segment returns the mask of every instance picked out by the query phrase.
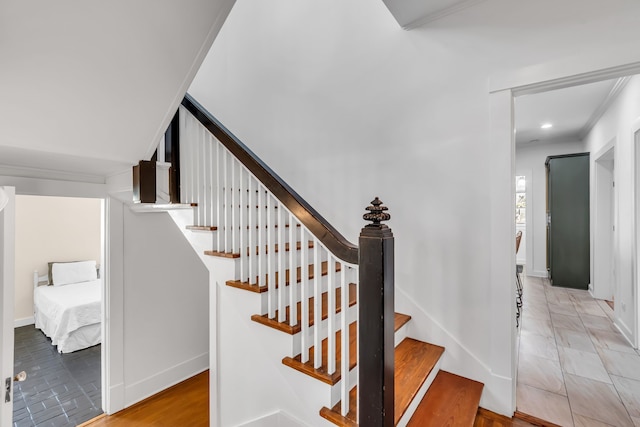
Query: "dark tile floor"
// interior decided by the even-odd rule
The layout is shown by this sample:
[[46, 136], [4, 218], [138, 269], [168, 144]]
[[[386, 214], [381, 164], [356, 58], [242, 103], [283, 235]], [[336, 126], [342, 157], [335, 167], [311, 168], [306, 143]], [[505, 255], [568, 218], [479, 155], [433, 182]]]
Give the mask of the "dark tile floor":
[[14, 427], [50, 427], [75, 426], [101, 414], [101, 346], [99, 345], [71, 353], [59, 354], [49, 339], [39, 330], [30, 325], [15, 329], [15, 372], [26, 371], [27, 379], [14, 385]]

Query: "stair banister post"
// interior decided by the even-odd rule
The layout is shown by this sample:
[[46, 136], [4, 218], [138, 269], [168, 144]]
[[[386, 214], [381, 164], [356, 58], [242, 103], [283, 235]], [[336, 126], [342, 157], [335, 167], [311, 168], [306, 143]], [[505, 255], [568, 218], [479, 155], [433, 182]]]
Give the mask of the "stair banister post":
[[358, 399], [358, 424], [364, 427], [394, 427], [394, 238], [390, 228], [380, 222], [390, 220], [390, 215], [386, 213], [387, 207], [376, 197], [367, 209], [369, 213], [363, 215], [364, 220], [373, 221], [362, 229], [359, 239], [359, 280], [358, 303], [359, 310], [358, 329], [358, 364], [359, 370]]

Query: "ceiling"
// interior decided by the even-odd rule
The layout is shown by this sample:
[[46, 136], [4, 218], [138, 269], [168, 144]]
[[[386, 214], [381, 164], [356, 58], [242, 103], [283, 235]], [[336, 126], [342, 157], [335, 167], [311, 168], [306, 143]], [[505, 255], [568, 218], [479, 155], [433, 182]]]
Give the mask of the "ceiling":
[[463, 9], [484, 1], [485, 0], [431, 0], [427, 1], [423, 0], [383, 0], [385, 4], [400, 25], [405, 29], [411, 29], [453, 13], [455, 13]]
[[[593, 126], [606, 110], [626, 83], [627, 78], [621, 78], [565, 88], [536, 94], [519, 96], [515, 100], [515, 112], [516, 144], [530, 144], [541, 142], [582, 140], [586, 136]], [[547, 122], [553, 126], [545, 129], [540, 127]]]
[[150, 156], [228, 14], [235, 0], [140, 0], [133, 2], [127, 0], [95, 1], [3, 0], [0, 4], [0, 122], [0, 174], [10, 170], [12, 175], [41, 177], [48, 174], [51, 178], [100, 182], [110, 175], [127, 170], [138, 161]]

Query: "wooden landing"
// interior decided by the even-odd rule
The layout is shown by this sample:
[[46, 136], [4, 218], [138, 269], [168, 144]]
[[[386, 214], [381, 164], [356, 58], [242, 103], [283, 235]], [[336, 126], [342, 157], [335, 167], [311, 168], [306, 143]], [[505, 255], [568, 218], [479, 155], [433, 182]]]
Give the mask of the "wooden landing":
[[[395, 370], [394, 381], [395, 393], [394, 397], [395, 419], [396, 425], [408, 408], [411, 402], [437, 363], [444, 351], [444, 348], [406, 337], [395, 349]], [[350, 404], [349, 411], [346, 417], [341, 416], [341, 404], [339, 403], [331, 409], [324, 407], [320, 412], [321, 416], [339, 426], [357, 426], [357, 391], [355, 387], [350, 393]], [[438, 426], [445, 426], [445, 423]]]
[[[301, 302], [297, 302], [297, 317], [298, 321], [296, 325], [290, 326], [290, 309], [289, 305], [286, 309], [284, 322], [278, 322], [278, 317], [279, 311], [276, 310], [275, 318], [269, 318], [267, 314], [261, 315], [257, 314], [250, 317], [254, 321], [292, 335], [301, 331]], [[357, 291], [357, 285], [352, 282], [349, 286], [349, 307], [356, 305]], [[328, 292], [323, 292], [322, 297], [321, 309], [322, 307], [321, 319], [324, 320], [328, 317]], [[314, 297], [311, 297], [308, 302], [309, 320], [309, 326], [313, 326], [315, 321]], [[335, 314], [340, 313], [342, 309], [342, 288], [337, 288], [336, 293]]]
[[[267, 273], [265, 283], [262, 287], [255, 283], [252, 284], [248, 282], [236, 281], [227, 281], [225, 285], [258, 293], [262, 293], [268, 290], [269, 277]], [[313, 264], [308, 266], [308, 276], [309, 280], [313, 280], [315, 276], [315, 269]], [[321, 275], [325, 277], [328, 273], [328, 263], [325, 261], [321, 263]], [[290, 281], [290, 271], [288, 268], [285, 272], [285, 285], [289, 287]], [[297, 267], [297, 283], [301, 283], [301, 267]], [[341, 272], [341, 264], [337, 263], [336, 266], [335, 272]], [[279, 281], [279, 272], [275, 272], [276, 285]]]
[[478, 410], [483, 384], [445, 371], [440, 371], [425, 396], [420, 403], [408, 424], [409, 427], [440, 427], [444, 426], [457, 427], [473, 427]]

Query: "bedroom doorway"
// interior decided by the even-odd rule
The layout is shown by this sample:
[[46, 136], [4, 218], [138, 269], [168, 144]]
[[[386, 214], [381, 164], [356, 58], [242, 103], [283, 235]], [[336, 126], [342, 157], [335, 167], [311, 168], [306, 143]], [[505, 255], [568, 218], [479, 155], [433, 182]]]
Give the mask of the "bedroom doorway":
[[27, 375], [26, 381], [13, 383], [13, 425], [39, 426], [44, 425], [75, 426], [104, 413], [103, 373], [105, 369], [102, 344], [104, 312], [104, 286], [102, 281], [105, 255], [105, 203], [102, 199], [16, 195], [14, 310], [14, 372], [25, 371]]

